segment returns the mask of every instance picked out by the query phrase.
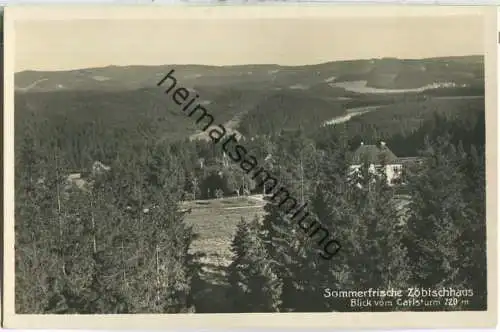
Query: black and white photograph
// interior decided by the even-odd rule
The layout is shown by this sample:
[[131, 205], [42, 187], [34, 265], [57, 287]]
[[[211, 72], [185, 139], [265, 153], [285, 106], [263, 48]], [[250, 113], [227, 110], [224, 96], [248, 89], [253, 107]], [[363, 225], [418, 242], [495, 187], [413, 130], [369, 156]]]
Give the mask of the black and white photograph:
[[[457, 319], [469, 312], [483, 313], [480, 324], [493, 323], [491, 310], [496, 308], [496, 266], [489, 263], [496, 245], [496, 216], [489, 211], [491, 189], [497, 190], [488, 168], [496, 164], [496, 142], [489, 139], [487, 127], [496, 126], [496, 109], [487, 110], [487, 80], [496, 81], [496, 72], [488, 72], [487, 10], [479, 7], [430, 9], [399, 7], [375, 12], [355, 6], [335, 10], [335, 6], [230, 8], [226, 7], [171, 9], [167, 7], [127, 8], [104, 6], [86, 10], [60, 6], [64, 9], [5, 8], [5, 113], [4, 118], [5, 272], [12, 284], [3, 286], [13, 324], [23, 324], [23, 315], [48, 315], [66, 325], [72, 316], [154, 314], [192, 318], [202, 314], [298, 314], [323, 313], [340, 320], [347, 314], [455, 312]], [[383, 316], [387, 327], [397, 316]], [[432, 324], [409, 316], [409, 321]]]

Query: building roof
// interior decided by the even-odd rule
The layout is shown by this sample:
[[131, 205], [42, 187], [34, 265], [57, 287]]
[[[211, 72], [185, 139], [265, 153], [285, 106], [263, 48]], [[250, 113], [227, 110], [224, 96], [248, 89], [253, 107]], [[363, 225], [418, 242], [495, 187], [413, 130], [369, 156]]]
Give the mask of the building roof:
[[357, 165], [367, 162], [370, 164], [381, 164], [383, 160], [386, 163], [395, 163], [398, 159], [394, 153], [384, 144], [376, 145], [366, 145], [362, 144], [354, 153], [352, 159], [352, 164]]

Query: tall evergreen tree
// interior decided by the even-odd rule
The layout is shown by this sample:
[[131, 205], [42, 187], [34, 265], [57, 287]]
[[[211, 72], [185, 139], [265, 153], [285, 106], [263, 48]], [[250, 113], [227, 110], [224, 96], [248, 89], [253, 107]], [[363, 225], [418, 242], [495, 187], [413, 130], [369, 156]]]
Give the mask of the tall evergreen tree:
[[464, 199], [467, 204], [466, 213], [469, 224], [466, 231], [462, 234], [460, 254], [463, 258], [461, 274], [461, 278], [466, 279], [466, 284], [476, 292], [476, 296], [472, 300], [470, 307], [477, 309], [486, 309], [487, 280], [486, 275], [487, 270], [486, 253], [486, 180], [485, 162], [484, 145], [477, 148], [473, 145], [464, 161], [464, 173], [466, 177], [467, 184], [464, 193]]
[[233, 308], [234, 312], [267, 312], [279, 311], [281, 302], [281, 295], [282, 285], [279, 277], [273, 268], [273, 261], [269, 258], [264, 245], [259, 236], [259, 221], [257, 215], [252, 222], [248, 223], [242, 218], [238, 225], [236, 233], [232, 243], [232, 250], [235, 258], [229, 268], [229, 281], [231, 286], [230, 295], [234, 299]]
[[413, 262], [413, 283], [420, 286], [434, 288], [445, 286], [458, 288], [463, 287], [469, 288], [463, 273], [464, 265], [464, 259], [468, 260], [463, 250], [464, 245], [463, 240], [473, 227], [468, 215], [470, 203], [464, 200], [464, 193], [468, 190], [465, 176], [460, 167], [466, 158], [464, 151], [450, 143], [449, 136], [441, 136], [435, 141], [428, 141], [424, 156], [425, 160], [419, 172], [409, 177], [409, 183], [411, 195], [410, 216], [408, 223], [410, 244], [409, 248], [410, 258]]

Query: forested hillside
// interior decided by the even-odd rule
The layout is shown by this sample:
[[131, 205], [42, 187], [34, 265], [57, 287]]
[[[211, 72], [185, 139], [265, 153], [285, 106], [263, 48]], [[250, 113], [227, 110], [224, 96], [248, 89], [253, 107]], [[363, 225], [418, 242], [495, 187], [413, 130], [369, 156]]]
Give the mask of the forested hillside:
[[482, 56], [466, 56], [462, 57], [436, 58], [417, 60], [385, 59], [375, 59], [329, 62], [320, 64], [294, 67], [274, 65], [213, 66], [193, 65], [140, 66], [92, 68], [60, 72], [25, 71], [16, 74], [16, 88], [18, 92], [88, 90], [111, 91], [132, 90], [151, 87], [173, 68], [176, 75], [184, 85], [192, 87], [199, 86], [216, 88], [237, 86], [252, 90], [257, 89], [274, 90], [272, 89], [329, 87], [339, 82], [367, 81], [367, 86], [376, 88], [397, 89], [419, 88], [434, 83], [454, 83], [458, 87], [463, 85], [480, 88], [484, 86], [484, 69]]
[[[332, 130], [345, 130], [352, 148], [358, 146], [361, 141], [368, 142], [386, 141], [396, 155], [402, 157], [418, 155], [420, 150], [424, 148], [425, 137], [430, 134], [433, 128], [441, 126], [443, 124], [434, 122], [437, 114], [447, 119], [456, 120], [456, 131], [467, 130], [479, 123], [479, 125], [484, 126], [484, 98], [458, 98], [456, 99], [431, 99], [420, 101], [401, 102], [385, 106], [376, 111], [360, 115], [341, 125], [337, 125], [333, 128], [324, 128], [315, 135], [320, 136]], [[484, 136], [473, 138], [484, 145]], [[469, 141], [470, 139], [465, 136], [462, 140]]]
[[[16, 93], [15, 150], [16, 312], [25, 313], [151, 313], [210, 312], [274, 312], [428, 310], [395, 305], [390, 307], [352, 308], [348, 299], [325, 298], [325, 289], [353, 290], [415, 287], [472, 289], [475, 295], [457, 308], [442, 304], [433, 310], [484, 310], [486, 306], [485, 139], [484, 98], [444, 98], [419, 93], [364, 95], [337, 89], [330, 95], [324, 85], [315, 85], [317, 76], [352, 75], [400, 70], [400, 77], [386, 87], [414, 74], [416, 62], [385, 60], [375, 69], [369, 60], [358, 64], [345, 62], [298, 68], [281, 68], [284, 76], [276, 78], [283, 90], [268, 90], [275, 82], [257, 86], [276, 66], [214, 68], [192, 66], [190, 75], [213, 75], [193, 85], [207, 105], [218, 123], [231, 123], [246, 136], [240, 143], [301, 203], [308, 203], [307, 213], [321, 220], [342, 245], [340, 252], [326, 260], [319, 255], [320, 239], [308, 226], [285, 221], [283, 210], [269, 198], [255, 197], [265, 191], [214, 142], [188, 139], [199, 128], [158, 88], [132, 86], [143, 79], [139, 76], [125, 89], [88, 89], [79, 83], [64, 92], [47, 85]], [[365, 164], [358, 178], [347, 177], [353, 151], [363, 142], [374, 144], [383, 139], [398, 157], [411, 156], [420, 157], [421, 163], [405, 171], [405, 188], [388, 186], [384, 172], [369, 173]], [[429, 77], [469, 77], [464, 70], [480, 78], [480, 67], [475, 58], [459, 59], [424, 60], [422, 66], [435, 69]], [[352, 107], [369, 106], [371, 102], [382, 107], [339, 124], [323, 126], [326, 120], [344, 115]], [[72, 73], [24, 73], [16, 84], [27, 86], [26, 80], [61, 79], [74, 83]], [[286, 76], [288, 86], [291, 77], [312, 88], [282, 88]], [[85, 184], [78, 186], [68, 183], [68, 175], [80, 172]], [[242, 70], [263, 74], [254, 80], [239, 78]], [[96, 160], [109, 167], [105, 172], [96, 170]], [[240, 206], [232, 202], [248, 202], [252, 196], [257, 203]], [[428, 77], [419, 76], [418, 84], [427, 84]], [[124, 73], [115, 68], [105, 75]]]

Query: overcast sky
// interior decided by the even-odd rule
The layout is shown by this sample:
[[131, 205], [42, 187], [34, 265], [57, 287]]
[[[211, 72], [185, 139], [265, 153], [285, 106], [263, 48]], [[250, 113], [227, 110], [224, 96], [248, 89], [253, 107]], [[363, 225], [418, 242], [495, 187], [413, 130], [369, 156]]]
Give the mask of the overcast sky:
[[122, 20], [51, 20], [41, 21], [25, 20], [16, 22], [15, 70], [62, 70], [119, 65], [202, 64], [211, 65], [262, 64], [303, 65], [337, 60], [385, 57], [414, 58], [483, 54], [483, 22], [480, 16], [465, 16], [377, 18], [265, 19], [240, 20], [236, 19]]

